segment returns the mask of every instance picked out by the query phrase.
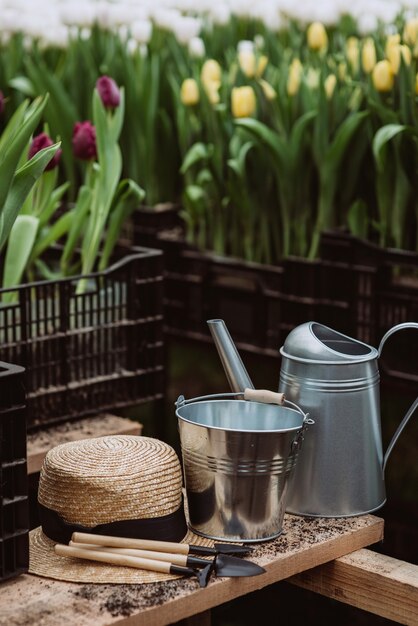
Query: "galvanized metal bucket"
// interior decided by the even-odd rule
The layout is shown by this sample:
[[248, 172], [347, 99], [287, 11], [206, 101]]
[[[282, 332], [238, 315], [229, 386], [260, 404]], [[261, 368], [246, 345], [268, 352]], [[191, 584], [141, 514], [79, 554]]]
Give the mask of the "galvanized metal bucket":
[[283, 406], [235, 399], [243, 394], [233, 393], [205, 396], [187, 400], [181, 395], [176, 403], [189, 514], [190, 527], [194, 532], [212, 539], [252, 542], [268, 540], [281, 534], [286, 502], [288, 479], [296, 463], [306, 427], [314, 422], [293, 402], [285, 401]]

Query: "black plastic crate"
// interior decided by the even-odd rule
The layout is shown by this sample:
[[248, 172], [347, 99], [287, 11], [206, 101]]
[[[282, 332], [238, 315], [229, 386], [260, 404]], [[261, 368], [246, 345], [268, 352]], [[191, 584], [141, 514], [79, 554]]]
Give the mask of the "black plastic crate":
[[28, 505], [27, 470], [26, 439], [26, 415], [24, 381], [24, 368], [6, 363], [0, 361], [0, 519], [0, 581], [19, 575], [28, 570], [29, 556], [28, 533], [29, 526]]
[[[163, 375], [162, 298], [162, 255], [160, 251], [143, 248], [135, 248], [128, 251], [106, 270], [88, 275], [88, 290], [80, 295], [75, 292], [80, 276], [57, 280], [36, 282], [8, 290], [16, 293], [16, 302], [0, 305], [0, 337], [4, 358], [26, 368], [28, 417], [28, 428], [32, 429], [107, 411], [115, 410], [162, 398], [164, 387]], [[0, 289], [0, 299], [5, 291]]]
[[[355, 314], [356, 320], [356, 334], [357, 338], [377, 347], [382, 337], [391, 327], [404, 322], [418, 322], [418, 254], [413, 252], [382, 248], [376, 245], [342, 232], [323, 233], [321, 247], [321, 256], [333, 263], [343, 261], [352, 268], [352, 272], [356, 277], [357, 291], [354, 295], [356, 304]], [[404, 330], [391, 337], [384, 347], [381, 362], [381, 370], [392, 380], [397, 380], [401, 386], [416, 386], [418, 382], [418, 365], [416, 357], [418, 350], [418, 330]]]
[[181, 240], [163, 236], [158, 239], [165, 253], [165, 288], [164, 305], [166, 330], [171, 335], [206, 341], [212, 341], [205, 321], [212, 317], [219, 317], [225, 320], [237, 346], [242, 350], [278, 358], [280, 348], [288, 333], [298, 324], [313, 320], [332, 326], [343, 332], [351, 333], [355, 326], [354, 309], [356, 305], [352, 296], [356, 289], [356, 281], [348, 264], [335, 262], [309, 261], [299, 258], [291, 258], [276, 266], [270, 266], [217, 256], [211, 253], [198, 251]]
[[142, 206], [137, 208], [133, 214], [130, 226], [124, 234], [131, 244], [140, 246], [153, 247], [158, 247], [158, 237], [162, 234], [171, 231], [182, 232], [184, 227], [184, 223], [180, 216], [180, 204], [164, 203], [153, 207]]

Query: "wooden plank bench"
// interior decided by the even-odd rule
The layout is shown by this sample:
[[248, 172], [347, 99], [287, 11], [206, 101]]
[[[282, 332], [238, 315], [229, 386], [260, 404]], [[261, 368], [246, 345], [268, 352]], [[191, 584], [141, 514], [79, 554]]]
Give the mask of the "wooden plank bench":
[[199, 625], [208, 624], [208, 615], [199, 615], [214, 607], [333, 560], [381, 540], [383, 536], [383, 519], [370, 515], [347, 519], [335, 519], [331, 520], [307, 518], [286, 515], [284, 523], [285, 534], [275, 540], [255, 545], [251, 558], [265, 568], [266, 572], [260, 576], [245, 578], [213, 578], [206, 589], [200, 589], [195, 579], [178, 579], [144, 585], [100, 585], [71, 583], [27, 575], [5, 583], [0, 588], [0, 625], [11, 626], [31, 626], [35, 624], [54, 626], [59, 622], [71, 626], [107, 626], [115, 623], [130, 626], [161, 626], [198, 615]]
[[366, 549], [362, 549], [315, 568], [309, 570], [290, 578], [289, 582], [306, 589], [400, 623], [410, 625], [418, 625], [418, 566], [384, 555]]
[[96, 416], [85, 418], [79, 421], [73, 422], [69, 422], [33, 433], [29, 434], [27, 440], [27, 458], [28, 474], [34, 474], [40, 471], [45, 456], [48, 450], [60, 444], [72, 441], [109, 435], [140, 435], [142, 431], [142, 424], [129, 419], [115, 416], [110, 414], [104, 414]]

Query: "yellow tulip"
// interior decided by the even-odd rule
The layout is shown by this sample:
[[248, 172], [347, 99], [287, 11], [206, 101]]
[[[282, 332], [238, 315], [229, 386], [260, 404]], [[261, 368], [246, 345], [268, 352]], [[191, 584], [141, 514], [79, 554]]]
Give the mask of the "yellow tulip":
[[237, 118], [248, 117], [254, 114], [256, 109], [256, 99], [254, 90], [251, 86], [233, 87], [231, 94], [231, 107], [233, 116]]
[[184, 80], [181, 86], [181, 90], [180, 94], [182, 103], [187, 106], [192, 106], [198, 103], [200, 98], [199, 89], [197, 82], [193, 78], [189, 78]]
[[212, 59], [207, 59], [202, 67], [201, 74], [201, 78], [203, 85], [211, 84], [215, 83], [219, 87], [221, 83], [222, 71], [220, 66], [217, 61]]
[[267, 100], [273, 100], [277, 97], [277, 93], [276, 92], [270, 83], [265, 80], [261, 79], [260, 79], [259, 83], [260, 83], [262, 89], [265, 96]]
[[327, 48], [328, 42], [328, 37], [324, 25], [320, 22], [314, 22], [309, 25], [307, 32], [307, 41], [308, 45], [312, 50], [321, 51]]
[[244, 49], [238, 53], [238, 60], [240, 68], [246, 76], [251, 78], [255, 76], [256, 70], [256, 58], [254, 52], [251, 50], [246, 50]]
[[268, 63], [268, 57], [265, 55], [261, 55], [258, 59], [256, 73], [257, 77], [261, 77], [265, 70]]
[[403, 33], [403, 39], [405, 43], [411, 46], [415, 46], [416, 43], [418, 43], [418, 17], [416, 17], [406, 22]]
[[388, 59], [389, 57], [391, 48], [400, 44], [400, 35], [401, 34], [397, 33], [396, 34], [390, 35], [387, 37], [385, 47], [385, 55]]
[[347, 39], [346, 48], [346, 56], [349, 63], [353, 72], [357, 73], [359, 66], [359, 42], [357, 37], [352, 36]]
[[347, 66], [345, 62], [340, 62], [338, 65], [338, 76], [340, 80], [340, 81], [344, 81], [346, 77], [347, 71]]
[[220, 100], [219, 89], [219, 84], [215, 82], [209, 82], [204, 86], [205, 92], [211, 104], [214, 105], [219, 104]]
[[247, 77], [252, 78], [256, 76], [260, 77], [264, 71], [268, 62], [268, 58], [264, 55], [260, 56], [257, 60], [257, 58], [253, 51], [245, 49], [239, 52], [238, 57], [239, 64], [242, 71]]
[[372, 78], [375, 89], [380, 92], [387, 92], [391, 90], [393, 86], [394, 82], [394, 76], [393, 72], [392, 67], [389, 61], [385, 59], [386, 60], [379, 61], [375, 66], [372, 72]]
[[367, 38], [363, 44], [362, 53], [362, 65], [363, 69], [366, 74], [370, 74], [376, 64], [377, 59], [376, 58], [376, 51], [374, 42], [372, 38]]
[[324, 87], [327, 99], [329, 100], [331, 99], [334, 92], [337, 80], [336, 81], [336, 76], [333, 74], [329, 74], [325, 80], [324, 83]]
[[393, 45], [389, 48], [388, 53], [388, 59], [392, 68], [393, 73], [397, 74], [399, 70], [401, 59], [401, 54], [405, 64], [410, 66], [411, 60], [411, 51], [409, 47], [405, 45]]
[[295, 57], [290, 65], [289, 69], [289, 73], [287, 83], [287, 92], [289, 96], [294, 96], [298, 92], [301, 80], [302, 72], [302, 65], [299, 59]]
[[319, 69], [309, 68], [306, 77], [306, 83], [310, 89], [314, 89], [318, 88], [319, 84], [320, 77], [320, 73]]

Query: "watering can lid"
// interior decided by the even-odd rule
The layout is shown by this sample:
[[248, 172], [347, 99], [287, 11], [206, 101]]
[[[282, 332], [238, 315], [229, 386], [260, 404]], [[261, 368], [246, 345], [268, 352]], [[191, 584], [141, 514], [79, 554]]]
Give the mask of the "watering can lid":
[[377, 357], [378, 353], [376, 349], [366, 344], [342, 334], [323, 325], [316, 322], [310, 321], [298, 326], [289, 333], [280, 351], [283, 355], [305, 360], [329, 362], [347, 362], [368, 360]]

